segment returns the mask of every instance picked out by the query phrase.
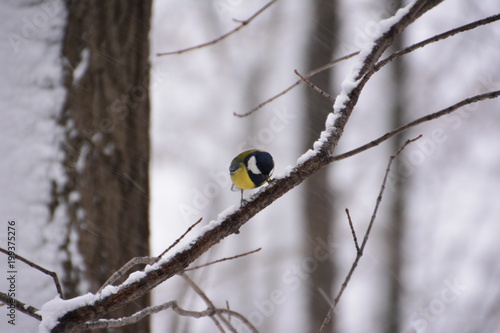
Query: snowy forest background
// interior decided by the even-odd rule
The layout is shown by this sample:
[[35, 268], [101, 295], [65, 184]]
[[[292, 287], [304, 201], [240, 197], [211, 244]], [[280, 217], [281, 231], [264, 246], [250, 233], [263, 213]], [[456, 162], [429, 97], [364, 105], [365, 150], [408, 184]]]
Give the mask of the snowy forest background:
[[[423, 138], [406, 148], [393, 172], [366, 251], [335, 313], [331, 332], [500, 332], [500, 127], [499, 100], [495, 99], [467, 106], [455, 113], [420, 126], [352, 158], [336, 162], [265, 209], [239, 231], [210, 250], [197, 263], [204, 263], [260, 248], [258, 253], [188, 273], [217, 306], [229, 307], [246, 316], [261, 332], [317, 332], [356, 254], [344, 209], [349, 208], [359, 238], [366, 229], [389, 156], [407, 139], [423, 134]], [[303, 84], [246, 118], [235, 117], [233, 113], [245, 113], [297, 81], [294, 69], [304, 74], [316, 66], [361, 49], [375, 33], [376, 22], [393, 15], [396, 9], [408, 2], [364, 0], [348, 1], [278, 1], [242, 30], [215, 45], [180, 54], [155, 56], [215, 39], [238, 25], [232, 18], [247, 19], [268, 1], [218, 0], [154, 0], [151, 10], [149, 89], [151, 118], [144, 120], [150, 128], [149, 192], [142, 196], [150, 200], [149, 254], [158, 255], [202, 216], [205, 225], [228, 207], [239, 204], [239, 193], [230, 191], [228, 164], [237, 153], [253, 147], [270, 151], [276, 162], [275, 175], [283, 174], [308, 149], [321, 130], [332, 103]], [[97, 291], [93, 282], [86, 281], [86, 261], [79, 252], [77, 228], [68, 233], [69, 212], [84, 222], [92, 212], [59, 208], [51, 210], [51, 190], [68, 180], [60, 166], [63, 162], [62, 141], [68, 137], [68, 124], [57, 120], [67, 98], [61, 51], [68, 15], [65, 5], [57, 0], [39, 1], [26, 0], [1, 2], [0, 95], [0, 172], [0, 247], [6, 244], [7, 221], [16, 220], [17, 253], [57, 273], [66, 281], [77, 281], [71, 288], [77, 294]], [[359, 146], [402, 124], [477, 94], [500, 89], [500, 29], [498, 21], [417, 50], [377, 73], [365, 88], [335, 153], [341, 153]], [[401, 48], [456, 27], [500, 12], [498, 0], [447, 0], [424, 15], [406, 30], [397, 45]], [[17, 298], [37, 308], [57, 295], [51, 279], [18, 262]], [[183, 318], [167, 310], [151, 317], [151, 332], [218, 332], [210, 319]], [[153, 290], [151, 305], [175, 299], [188, 309], [203, 309], [203, 301], [177, 276]], [[335, 97], [354, 60], [343, 61], [317, 79], [318, 85]], [[0, 332], [35, 332], [40, 322], [18, 312], [15, 327], [8, 324], [4, 306], [0, 308]], [[85, 76], [88, 56], [83, 48], [78, 66], [73, 67], [73, 87]], [[135, 237], [129, 226], [113, 229], [102, 219], [100, 231], [123, 237]], [[104, 276], [123, 265], [111, 256], [98, 259]], [[82, 197], [69, 194], [68, 206], [77, 207]], [[75, 159], [75, 170], [85, 170], [85, 158]], [[63, 262], [79, 268], [73, 280]], [[6, 278], [1, 277], [0, 292], [8, 289]], [[78, 155], [92, 155], [92, 148], [80, 149]], [[125, 257], [145, 255], [131, 250]], [[326, 35], [333, 43], [321, 43]], [[144, 51], [132, 46], [131, 53]], [[0, 269], [8, 260], [0, 258]], [[92, 127], [94, 140], [99, 131]]]

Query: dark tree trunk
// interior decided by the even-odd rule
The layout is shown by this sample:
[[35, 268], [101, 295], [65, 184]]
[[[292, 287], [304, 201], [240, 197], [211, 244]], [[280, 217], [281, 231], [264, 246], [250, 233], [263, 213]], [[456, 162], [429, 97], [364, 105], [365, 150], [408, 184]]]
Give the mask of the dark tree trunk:
[[[333, 221], [333, 194], [328, 182], [327, 169], [323, 169], [305, 181], [304, 204], [305, 204], [304, 217], [305, 229], [307, 233], [306, 239], [305, 256], [313, 256], [316, 265], [310, 267], [310, 275], [308, 281], [307, 303], [308, 309], [309, 325], [311, 332], [316, 332], [321, 325], [331, 305], [332, 295], [332, 286], [335, 274], [332, 253], [326, 258], [314, 258], [314, 254], [321, 242], [327, 242], [332, 233]], [[331, 61], [334, 51], [334, 38], [338, 23], [335, 15], [336, 1], [332, 0], [324, 0], [320, 1], [314, 1], [315, 23], [307, 49], [308, 69], [314, 69]], [[306, 149], [311, 148], [313, 143], [318, 137], [324, 126], [327, 115], [332, 111], [332, 102], [308, 88], [307, 93], [307, 107], [305, 129], [305, 143]], [[310, 80], [319, 87], [327, 92], [331, 91], [332, 71], [324, 71]], [[333, 322], [331, 322], [326, 332], [333, 332]]]
[[[68, 16], [62, 51], [65, 68], [66, 102], [59, 122], [66, 128], [66, 144], [62, 148], [64, 152], [64, 166], [67, 179], [63, 189], [54, 189], [54, 212], [60, 203], [68, 219], [69, 226], [64, 247], [68, 254], [64, 263], [65, 275], [63, 284], [69, 298], [88, 291], [95, 292], [106, 279], [118, 268], [133, 257], [149, 255], [149, 159], [150, 149], [149, 132], [150, 122], [149, 79], [149, 35], [151, 12], [151, 1], [138, 0], [130, 1], [113, 0], [109, 1], [67, 1]], [[129, 315], [149, 304], [149, 299], [145, 297], [113, 314], [114, 317]], [[123, 328], [119, 332], [149, 332], [149, 320], [143, 320], [136, 325]], [[79, 253], [80, 258], [75, 258], [74, 252]]]

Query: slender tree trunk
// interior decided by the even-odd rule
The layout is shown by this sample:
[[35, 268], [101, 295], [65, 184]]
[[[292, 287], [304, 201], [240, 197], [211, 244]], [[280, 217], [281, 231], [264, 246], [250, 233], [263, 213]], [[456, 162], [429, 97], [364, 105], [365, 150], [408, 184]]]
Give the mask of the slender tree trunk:
[[[304, 256], [311, 257], [321, 242], [327, 242], [333, 228], [333, 196], [332, 191], [328, 183], [327, 170], [323, 169], [305, 182], [304, 201], [304, 223], [307, 234], [305, 251]], [[315, 23], [307, 50], [308, 64], [309, 69], [316, 68], [331, 61], [334, 51], [334, 38], [338, 23], [335, 14], [337, 5], [335, 0], [324, 0], [320, 1], [314, 1]], [[311, 264], [309, 272], [307, 299], [308, 308], [309, 326], [311, 332], [316, 332], [321, 325], [330, 307], [332, 296], [332, 286], [335, 275], [333, 257], [323, 260], [316, 260], [316, 264]], [[308, 88], [307, 93], [307, 102], [306, 123], [304, 127], [306, 131], [304, 136], [306, 149], [311, 148], [312, 144], [324, 127], [326, 117], [332, 110], [332, 102]], [[326, 71], [315, 76], [311, 81], [326, 92], [331, 91], [331, 71]], [[328, 332], [333, 332], [333, 323], [331, 322]]]
[[[95, 292], [112, 273], [132, 257], [149, 255], [149, 156], [150, 152], [149, 135], [150, 108], [149, 95], [149, 40], [151, 0], [67, 1], [68, 15], [62, 53], [65, 64], [66, 101], [60, 120], [66, 131], [66, 142], [62, 148], [64, 152], [65, 187], [53, 189], [53, 212], [62, 208], [69, 221], [64, 248], [68, 254], [64, 264], [65, 275], [63, 283], [68, 296], [72, 297], [89, 291]], [[148, 304], [150, 300], [146, 297], [112, 314], [116, 317], [129, 315]], [[118, 330], [122, 332], [149, 332], [149, 320], [142, 320], [138, 324]]]
[[[404, 258], [404, 247], [403, 240], [406, 227], [406, 220], [404, 212], [406, 208], [406, 194], [408, 185], [402, 181], [395, 181], [393, 189], [392, 198], [390, 204], [391, 215], [389, 221], [389, 226], [387, 230], [388, 257], [389, 274], [387, 275], [388, 291], [388, 300], [385, 317], [385, 326], [384, 331], [390, 333], [397, 333], [401, 332], [401, 309], [402, 279], [402, 269]], [[390, 116], [390, 128], [397, 128], [403, 125], [405, 112], [405, 86], [406, 82], [405, 65], [403, 58], [398, 58], [392, 63], [391, 67], [393, 86], [392, 90], [393, 104]], [[405, 137], [398, 135], [393, 139], [391, 151], [395, 151], [404, 144]], [[398, 50], [403, 48], [402, 38], [403, 34], [393, 43], [393, 49]], [[400, 170], [402, 158], [393, 160], [393, 170]], [[403, 4], [398, 0], [398, 8]], [[388, 5], [394, 5], [391, 0]]]

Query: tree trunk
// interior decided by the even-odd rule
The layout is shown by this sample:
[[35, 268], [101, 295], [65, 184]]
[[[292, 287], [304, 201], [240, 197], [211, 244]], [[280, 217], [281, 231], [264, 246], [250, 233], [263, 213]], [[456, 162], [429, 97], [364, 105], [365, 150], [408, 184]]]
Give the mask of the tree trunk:
[[[403, 182], [403, 180], [398, 178], [394, 183], [392, 195], [389, 207], [391, 214], [387, 231], [388, 259], [388, 273], [386, 277], [388, 285], [388, 293], [387, 297], [388, 301], [386, 309], [384, 331], [390, 333], [396, 333], [401, 332], [401, 297], [403, 281], [402, 280], [402, 268], [404, 257], [404, 247], [403, 240], [406, 227], [406, 222], [404, 211], [406, 208], [406, 191], [408, 184]], [[406, 79], [405, 70], [405, 66], [403, 58], [398, 58], [391, 64], [391, 78], [393, 82], [392, 94], [393, 98], [393, 104], [390, 116], [390, 128], [398, 128], [404, 124], [405, 104], [405, 85]], [[391, 150], [393, 152], [398, 150], [404, 143], [405, 139], [401, 134], [393, 138]], [[403, 48], [403, 32], [398, 39], [393, 43], [393, 51], [399, 50]], [[400, 170], [402, 159], [398, 158], [393, 161], [393, 170]], [[397, 1], [398, 3], [396, 8], [400, 8], [402, 5], [401, 1]], [[389, 5], [395, 5], [390, 0]]]
[[[65, 65], [66, 102], [59, 122], [66, 128], [64, 150], [65, 188], [54, 188], [53, 213], [59, 204], [65, 210], [69, 225], [64, 248], [68, 255], [64, 264], [65, 276], [63, 282], [67, 297], [73, 297], [89, 291], [94, 293], [112, 273], [132, 257], [149, 255], [149, 156], [150, 152], [149, 135], [150, 108], [149, 93], [149, 35], [151, 10], [151, 1], [136, 0], [128, 1], [113, 0], [109, 1], [67, 1], [68, 15], [62, 53]], [[129, 315], [149, 304], [149, 297], [144, 297], [114, 313], [114, 317]], [[123, 328], [119, 332], [149, 332], [149, 320], [142, 320], [136, 325]]]
[[[314, 257], [313, 255], [322, 242], [327, 243], [333, 228], [333, 194], [328, 182], [328, 169], [323, 169], [305, 181], [304, 202], [305, 206], [304, 213], [304, 220], [306, 235], [305, 257], [312, 257], [316, 262], [307, 269], [309, 273], [307, 297], [309, 327], [311, 332], [316, 332], [321, 325], [331, 305], [332, 295], [332, 286], [334, 278], [334, 263], [330, 253], [327, 259]], [[334, 38], [338, 23], [335, 15], [336, 1], [332, 0], [324, 0], [320, 1], [314, 1], [315, 23], [307, 50], [308, 64], [308, 69], [314, 69], [331, 61], [334, 53]], [[305, 129], [305, 146], [308, 150], [324, 128], [326, 117], [332, 110], [332, 102], [307, 87], [307, 107]], [[328, 93], [331, 89], [331, 71], [325, 71], [315, 76], [310, 80], [316, 85]], [[326, 332], [333, 332], [333, 322], [332, 320]]]

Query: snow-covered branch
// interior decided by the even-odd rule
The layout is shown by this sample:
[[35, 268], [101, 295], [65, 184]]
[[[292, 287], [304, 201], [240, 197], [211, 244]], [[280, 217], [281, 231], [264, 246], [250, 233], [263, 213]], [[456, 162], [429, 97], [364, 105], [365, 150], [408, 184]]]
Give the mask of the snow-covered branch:
[[[245, 326], [252, 332], [257, 332], [256, 328], [250, 323], [248, 319], [238, 312], [224, 308], [217, 308], [209, 298], [195, 282], [184, 273], [180, 273], [180, 275], [203, 300], [207, 304], [207, 309], [200, 311], [187, 310], [178, 305], [178, 302], [174, 300], [158, 305], [148, 307], [130, 316], [116, 319], [102, 319], [95, 321], [85, 323], [81, 328], [90, 330], [104, 328], [116, 328], [134, 324], [147, 316], [167, 310], [172, 309], [177, 315], [195, 318], [210, 317], [221, 332], [225, 332], [224, 327], [228, 329], [232, 332], [237, 332], [233, 324], [227, 319], [231, 317], [238, 318], [242, 325]], [[149, 259], [155, 259], [153, 256]]]
[[180, 273], [210, 248], [225, 238], [239, 231], [240, 227], [265, 208], [309, 177], [330, 163], [333, 152], [364, 87], [375, 71], [375, 65], [383, 53], [394, 41], [404, 29], [427, 11], [444, 0], [419, 0], [399, 11], [393, 18], [381, 22], [381, 33], [369, 46], [360, 52], [357, 63], [342, 85], [343, 90], [336, 99], [333, 112], [328, 117], [325, 130], [311, 150], [302, 156], [295, 167], [282, 177], [274, 180], [266, 189], [256, 194], [252, 200], [240, 208], [221, 214], [218, 219], [202, 229], [201, 234], [187, 246], [152, 265], [147, 266], [142, 272], [135, 272], [119, 286], [109, 286], [103, 289], [101, 293], [94, 295], [90, 294], [66, 301], [60, 299], [46, 303], [41, 310], [43, 320], [41, 326], [45, 331], [56, 332], [70, 332], [82, 327], [88, 322], [93, 321], [145, 294], [164, 281]]

